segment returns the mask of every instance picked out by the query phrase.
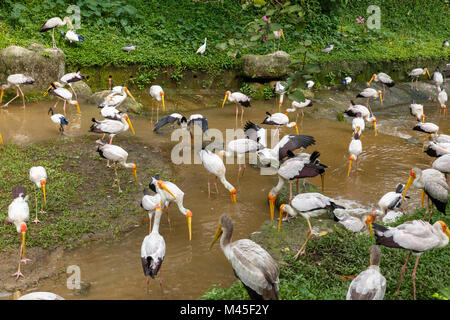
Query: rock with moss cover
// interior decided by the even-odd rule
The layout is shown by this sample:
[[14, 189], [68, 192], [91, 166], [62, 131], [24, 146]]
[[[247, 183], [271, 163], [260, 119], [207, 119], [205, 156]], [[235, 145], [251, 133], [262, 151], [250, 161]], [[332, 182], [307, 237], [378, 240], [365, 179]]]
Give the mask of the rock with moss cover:
[[[41, 93], [46, 90], [51, 82], [59, 79], [65, 74], [65, 55], [62, 50], [47, 48], [39, 44], [33, 43], [27, 49], [19, 46], [10, 46], [0, 51], [0, 84], [6, 83], [7, 77], [12, 74], [21, 73], [32, 77], [36, 82], [32, 85], [22, 86], [22, 90], [26, 93]], [[11, 92], [16, 89], [12, 88]]]
[[78, 98], [79, 99], [88, 100], [86, 101], [91, 101], [92, 91], [90, 87], [86, 82], [82, 81], [80, 81], [72, 83], [72, 87], [76, 93]]
[[[140, 113], [144, 107], [138, 102], [133, 101], [131, 98], [127, 97], [120, 107], [119, 109], [120, 109], [125, 112]], [[91, 95], [90, 102], [99, 105], [110, 92], [111, 94], [111, 90], [104, 90], [95, 93]]]
[[248, 78], [257, 79], [279, 79], [284, 77], [290, 73], [291, 71], [289, 67], [292, 61], [290, 55], [283, 51], [278, 51], [271, 54], [265, 55], [261, 55], [247, 54], [243, 55], [242, 60], [243, 75]]

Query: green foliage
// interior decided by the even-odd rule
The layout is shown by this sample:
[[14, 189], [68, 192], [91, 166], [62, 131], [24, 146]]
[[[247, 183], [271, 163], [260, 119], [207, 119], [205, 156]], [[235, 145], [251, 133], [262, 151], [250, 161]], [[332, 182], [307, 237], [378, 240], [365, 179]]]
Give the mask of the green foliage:
[[250, 86], [247, 82], [243, 82], [240, 89], [238, 90], [242, 93], [246, 95], [251, 96], [251, 97], [255, 95], [256, 91], [255, 89]]

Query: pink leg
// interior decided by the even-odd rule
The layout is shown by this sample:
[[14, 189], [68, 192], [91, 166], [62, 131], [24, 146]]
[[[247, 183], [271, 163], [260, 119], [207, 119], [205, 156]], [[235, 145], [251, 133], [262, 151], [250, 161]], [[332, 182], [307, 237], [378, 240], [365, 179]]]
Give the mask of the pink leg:
[[408, 262], [411, 255], [411, 253], [410, 251], [403, 266], [401, 270], [401, 273], [399, 283], [397, 289], [395, 293], [395, 295], [398, 295], [399, 290], [401, 286], [402, 281], [404, 274], [405, 273]]
[[25, 100], [24, 95], [21, 89], [20, 90], [20, 86], [17, 86], [17, 87], [20, 92], [22, 96], [23, 106], [24, 109], [25, 107]]
[[8, 107], [9, 103], [10, 103], [18, 97], [19, 97], [19, 91], [17, 86], [16, 89], [16, 96], [8, 102], [2, 106], [2, 108], [7, 107]]
[[419, 255], [416, 260], [415, 266], [413, 272], [412, 276], [413, 286], [413, 295], [415, 301], [416, 299], [416, 288], [415, 284], [416, 272], [418, 265], [420, 257]]

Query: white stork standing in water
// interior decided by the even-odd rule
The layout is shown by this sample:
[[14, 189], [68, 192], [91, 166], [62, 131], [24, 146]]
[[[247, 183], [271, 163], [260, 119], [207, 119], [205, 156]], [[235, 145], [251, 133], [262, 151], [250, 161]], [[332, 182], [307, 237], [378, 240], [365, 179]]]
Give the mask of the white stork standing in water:
[[[236, 190], [233, 185], [232, 185], [227, 181], [225, 176], [226, 170], [223, 160], [224, 151], [223, 150], [216, 154], [206, 149], [202, 149], [199, 153], [202, 163], [206, 170], [211, 174], [216, 175], [214, 183], [216, 190], [217, 194], [219, 194], [217, 183], [217, 177], [224, 186], [230, 193], [232, 202], [236, 204]], [[210, 185], [209, 174], [208, 177], [208, 195], [210, 198]]]
[[442, 107], [443, 115], [443, 119], [445, 119], [446, 105], [448, 98], [448, 96], [444, 88], [440, 89], [442, 88], [438, 87], [439, 95], [438, 93], [438, 98], [437, 98], [439, 102], [440, 106], [441, 109]]
[[281, 111], [281, 107], [283, 103], [284, 99], [284, 96], [286, 92], [286, 83], [279, 81], [275, 82], [274, 93], [279, 95], [278, 110], [279, 113]]
[[[163, 112], [165, 112], [165, 106], [164, 95], [165, 95], [163, 90], [161, 86], [157, 85], [152, 85], [150, 88], [149, 93], [152, 99], [151, 101], [152, 107], [152, 114], [151, 121], [153, 121], [153, 109], [154, 111], [153, 103], [153, 99], [155, 99], [159, 102], [160, 101], [162, 101], [163, 108]], [[159, 104], [157, 104], [157, 117], [156, 121], [160, 120], [159, 119]]]
[[383, 101], [382, 92], [383, 91], [379, 90], [378, 91], [372, 88], [366, 88], [355, 97], [358, 97], [367, 98], [367, 102], [366, 105], [369, 109], [371, 114], [373, 114], [369, 104], [370, 99], [374, 99], [375, 101], [378, 97], [380, 100], [381, 105], [383, 105]]
[[359, 113], [353, 118], [352, 123], [352, 128], [353, 132], [356, 132], [357, 130], [358, 127], [359, 129], [359, 133], [360, 131], [361, 135], [365, 128], [365, 122], [360, 113]]
[[[278, 170], [278, 181], [277, 185], [271, 188], [268, 195], [271, 220], [273, 220], [275, 201], [279, 193], [284, 185], [285, 181], [289, 181], [290, 189], [290, 195], [289, 202], [291, 202], [293, 194], [292, 193], [292, 184], [294, 180], [302, 178], [315, 177], [320, 174], [322, 182], [322, 192], [324, 188], [324, 176], [327, 166], [320, 163], [319, 157], [321, 153], [315, 151], [310, 155], [306, 153], [302, 153], [295, 156], [288, 150], [288, 154], [292, 157], [282, 163]], [[299, 185], [297, 184], [298, 194], [299, 192]]]
[[94, 122], [90, 128], [89, 132], [103, 133], [103, 138], [105, 134], [110, 134], [110, 139], [109, 144], [111, 144], [114, 136], [121, 132], [127, 131], [129, 127], [134, 135], [135, 131], [127, 114], [122, 114], [120, 120], [121, 121], [116, 120], [106, 119], [102, 121], [99, 121], [92, 117], [92, 122]]
[[[291, 105], [292, 108], [288, 109], [287, 108], [285, 113], [286, 115], [291, 112], [296, 112], [299, 110], [300, 110], [302, 114], [301, 123], [303, 123], [304, 113], [304, 108], [313, 106], [313, 102], [309, 99], [305, 99], [305, 101], [301, 102], [293, 101]], [[298, 117], [298, 113], [297, 113], [295, 122], [297, 122]]]
[[113, 161], [115, 178], [112, 187], [117, 181], [118, 188], [120, 193], [122, 192], [119, 179], [117, 172], [117, 162], [126, 168], [131, 168], [133, 172], [136, 185], [138, 185], [138, 181], [136, 169], [137, 165], [133, 163], [127, 163], [128, 153], [122, 148], [116, 145], [108, 144], [104, 143], [101, 139], [96, 141], [99, 145], [97, 151], [100, 155], [102, 157], [108, 160]]
[[12, 74], [14, 75], [9, 75], [7, 79], [7, 84], [2, 85], [1, 88], [0, 99], [0, 103], [2, 103], [2, 100], [5, 90], [11, 87], [11, 86], [15, 86], [16, 88], [16, 96], [8, 102], [0, 107], [2, 107], [2, 108], [6, 107], [14, 100], [19, 97], [19, 91], [23, 101], [23, 106], [25, 109], [25, 98], [23, 93], [21, 89], [20, 90], [20, 85], [30, 84], [34, 84], [34, 80], [32, 77], [24, 75], [25, 74]]
[[438, 88], [443, 85], [444, 80], [443, 76], [438, 67], [437, 66], [434, 72], [432, 77], [433, 81], [437, 88]]
[[79, 104], [77, 100], [72, 100], [72, 93], [68, 90], [62, 87], [62, 84], [56, 83], [55, 82], [51, 84], [51, 85], [47, 90], [46, 92], [51, 94], [59, 98], [53, 107], [54, 110], [59, 102], [59, 99], [64, 101], [63, 109], [64, 113], [65, 116], [66, 114], [66, 109], [65, 111], [66, 103], [68, 103], [76, 106], [78, 114], [79, 113], [81, 113], [79, 106]]
[[205, 51], [206, 50], [206, 46], [207, 38], [204, 39], [204, 44], [198, 48], [198, 51], [197, 49], [196, 54], [198, 53], [202, 55]]
[[356, 172], [358, 168], [359, 158], [359, 157], [362, 152], [362, 143], [360, 139], [359, 128], [356, 128], [356, 132], [354, 134], [349, 146], [348, 150], [350, 154], [348, 172], [347, 176], [351, 175], [350, 174], [353, 161], [356, 161]]
[[211, 243], [209, 248], [211, 249], [215, 242], [220, 238], [220, 246], [225, 256], [232, 266], [235, 275], [242, 283], [252, 300], [278, 300], [279, 270], [277, 264], [267, 251], [258, 244], [249, 239], [243, 239], [231, 242], [233, 231], [233, 220], [227, 215], [221, 215], [219, 222], [219, 226]]
[[244, 106], [245, 107], [251, 107], [250, 102], [250, 97], [249, 97], [244, 94], [240, 92], [236, 92], [226, 91], [224, 99], [222, 105], [222, 109], [224, 106], [226, 101], [234, 102], [236, 106], [236, 128], [237, 126], [237, 122], [239, 110], [238, 109], [238, 104], [242, 105], [241, 106], [241, 123], [243, 123]]
[[448, 245], [450, 233], [446, 224], [442, 221], [438, 221], [432, 225], [429, 223], [422, 220], [415, 220], [411, 221], [408, 221], [396, 227], [386, 227], [373, 223], [373, 227], [376, 238], [376, 244], [388, 247], [405, 249], [410, 251], [402, 268], [399, 282], [396, 294], [398, 293], [407, 264], [412, 252], [417, 257], [412, 275], [413, 287], [413, 295], [416, 300], [416, 292], [415, 281], [417, 268], [421, 254], [432, 249], [442, 248]]
[[375, 136], [377, 135], [376, 120], [375, 116], [371, 113], [368, 108], [362, 105], [355, 104], [353, 100], [351, 100], [351, 104], [350, 105], [343, 113], [351, 117], [356, 117], [361, 116], [364, 120], [364, 121], [368, 123], [372, 122], [374, 130]]
[[402, 194], [404, 190], [405, 186], [405, 185], [401, 184], [397, 184], [395, 192], [393, 191], [387, 193], [383, 195], [381, 199], [379, 200], [378, 205], [382, 212], [384, 217], [387, 214], [388, 210], [394, 210], [400, 207], [402, 203]]
[[295, 196], [290, 205], [286, 204], [282, 204], [280, 207], [280, 216], [278, 226], [278, 230], [280, 230], [282, 220], [286, 213], [295, 218], [299, 214], [307, 220], [308, 226], [308, 234], [305, 242], [300, 248], [294, 258], [297, 259], [299, 255], [304, 255], [307, 244], [314, 233], [311, 225], [310, 218], [319, 216], [329, 211], [333, 212], [333, 216], [335, 221], [339, 221], [334, 214], [334, 209], [346, 209], [343, 207], [336, 204], [334, 199], [325, 196], [319, 193], [303, 193]]
[[347, 293], [346, 300], [383, 300], [385, 295], [386, 287], [386, 279], [380, 272], [379, 266], [381, 258], [381, 252], [379, 246], [374, 245], [369, 248], [370, 256], [370, 264], [368, 268], [359, 274], [356, 278], [352, 280]]
[[62, 135], [64, 131], [64, 125], [68, 125], [69, 123], [67, 119], [61, 114], [55, 114], [54, 111], [53, 107], [50, 107], [48, 114], [52, 113], [51, 114], [51, 119], [54, 123], [59, 125], [59, 130]]
[[41, 32], [46, 32], [44, 31], [52, 30], [52, 42], [53, 48], [57, 48], [54, 35], [55, 29], [56, 27], [63, 26], [67, 24], [69, 24], [73, 29], [73, 26], [69, 17], [64, 17], [61, 21], [61, 18], [57, 17], [55, 17], [48, 20], [41, 26], [40, 31]]
[[424, 123], [425, 115], [423, 109], [423, 105], [421, 104], [416, 104], [415, 105], [414, 100], [412, 104], [410, 104], [410, 114], [415, 117], [416, 117], [417, 121]]
[[118, 107], [124, 102], [128, 95], [133, 101], [137, 102], [127, 87], [120, 86], [116, 86], [112, 88], [112, 92], [107, 96], [105, 98], [102, 103], [98, 106], [99, 108], [108, 107], [113, 107], [117, 108]]
[[169, 181], [164, 181], [160, 179], [158, 174], [153, 177], [151, 182], [149, 184], [149, 188], [156, 193], [160, 194], [162, 203], [163, 205], [167, 204], [166, 209], [167, 210], [172, 202], [176, 203], [179, 209], [180, 213], [184, 215], [187, 221], [188, 226], [189, 238], [190, 241], [192, 237], [192, 231], [191, 227], [192, 219], [192, 212], [183, 206], [184, 193], [178, 186], [173, 183]]
[[427, 68], [415, 68], [409, 73], [409, 77], [413, 80], [411, 80], [411, 84], [413, 84], [414, 79], [416, 79], [416, 90], [418, 90], [417, 84], [418, 86], [418, 80], [421, 75], [423, 75], [427, 74], [428, 77], [431, 81], [431, 77]]
[[[43, 209], [44, 203], [46, 206], [46, 194], [45, 189], [47, 181], [47, 174], [45, 168], [41, 166], [36, 166], [38, 167], [34, 167], [30, 168], [30, 172], [29, 176], [31, 181], [35, 184], [37, 188], [41, 188], [43, 196], [44, 202], [41, 202], [41, 209], [40, 213], [46, 213]], [[36, 215], [35, 220], [32, 222], [37, 223], [39, 223], [38, 217], [37, 206], [37, 193], [35, 188], [35, 190]]]
[[156, 132], [162, 127], [168, 124], [172, 124], [176, 123], [183, 128], [187, 129], [187, 118], [182, 115], [178, 113], [173, 113], [171, 114], [161, 118], [155, 125], [153, 131]]
[[446, 176], [447, 184], [450, 186], [449, 176], [450, 172], [450, 154], [445, 154], [434, 161], [432, 165], [432, 168], [437, 170], [444, 174]]
[[373, 74], [373, 75], [368, 83], [369, 87], [372, 81], [377, 82], [381, 82], [383, 87], [383, 95], [385, 91], [385, 86], [392, 87], [396, 84], [395, 83], [390, 76], [385, 73], [381, 72], [377, 74]]
[[161, 195], [157, 193], [153, 195], [151, 195], [147, 188], [144, 191], [144, 195], [142, 199], [140, 204], [143, 209], [148, 212], [149, 220], [149, 233], [151, 232], [152, 224], [152, 218], [155, 213], [156, 208], [161, 205]]
[[277, 113], [271, 114], [268, 112], [266, 112], [267, 117], [265, 118], [261, 124], [273, 125], [277, 127], [277, 131], [279, 132], [281, 126], [292, 127], [294, 127], [298, 136], [299, 133], [298, 128], [296, 122], [289, 122], [289, 117], [286, 115], [282, 113]]
[[6, 219], [5, 218], [5, 223], [11, 223], [15, 225], [20, 240], [20, 235], [22, 235], [21, 244], [19, 251], [19, 262], [18, 271], [12, 276], [20, 277], [24, 277], [20, 270], [21, 262], [25, 263], [30, 260], [25, 257], [25, 236], [27, 228], [25, 221], [28, 221], [30, 216], [28, 202], [28, 195], [26, 195], [26, 189], [20, 186], [12, 189], [13, 202], [8, 206], [8, 215]]
[[161, 268], [165, 255], [166, 250], [166, 246], [164, 238], [160, 235], [159, 230], [159, 226], [162, 213], [161, 205], [158, 205], [155, 209], [155, 219], [152, 230], [144, 239], [141, 246], [141, 260], [144, 273], [146, 278], [147, 288], [147, 292], [149, 289], [150, 277], [154, 279], [156, 275], [160, 272], [160, 285], [162, 288], [162, 283]]
[[227, 150], [224, 154], [225, 156], [229, 156], [233, 153], [236, 153], [239, 166], [238, 172], [238, 176], [237, 180], [239, 181], [241, 170], [243, 177], [246, 166], [245, 161], [245, 153], [254, 153], [266, 147], [260, 143], [259, 140], [257, 141], [250, 139], [237, 139], [229, 142], [227, 146]]
[[423, 198], [425, 193], [428, 197], [430, 201], [431, 198], [432, 205], [430, 210], [429, 206], [429, 202], [424, 218], [430, 213], [430, 219], [433, 212], [433, 203], [437, 209], [445, 215], [446, 213], [446, 208], [448, 201], [448, 192], [450, 189], [445, 178], [444, 174], [437, 170], [433, 169], [427, 169], [423, 171], [417, 168], [411, 169], [407, 184], [403, 193], [403, 198], [404, 198], [411, 185], [419, 189], [423, 189], [422, 198]]

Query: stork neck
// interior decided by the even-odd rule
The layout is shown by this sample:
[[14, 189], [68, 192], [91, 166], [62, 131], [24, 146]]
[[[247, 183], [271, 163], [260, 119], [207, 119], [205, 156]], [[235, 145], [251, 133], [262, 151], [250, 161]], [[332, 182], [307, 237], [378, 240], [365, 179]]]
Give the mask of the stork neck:
[[220, 179], [221, 182], [227, 190], [231, 192], [231, 191], [235, 189], [233, 185], [231, 185], [226, 179], [224, 174]]
[[162, 215], [162, 211], [161, 209], [157, 209], [155, 212], [155, 217], [151, 233], [159, 233], [159, 228], [160, 220]]
[[232, 235], [233, 231], [232, 229], [230, 230], [227, 229], [223, 230], [223, 233], [221, 237], [220, 242], [221, 247], [227, 257], [227, 255], [228, 249], [231, 242]]
[[280, 176], [278, 176], [279, 179], [277, 185], [271, 189], [270, 193], [273, 195], [277, 195], [280, 191], [284, 185], [284, 179]]

